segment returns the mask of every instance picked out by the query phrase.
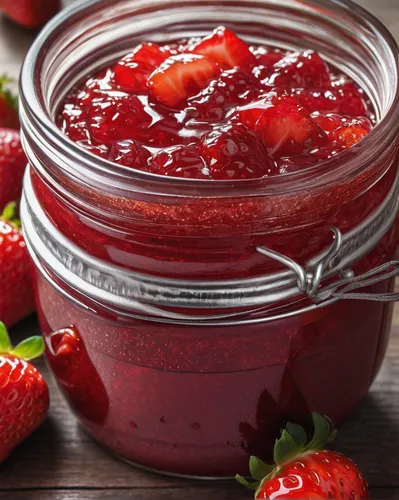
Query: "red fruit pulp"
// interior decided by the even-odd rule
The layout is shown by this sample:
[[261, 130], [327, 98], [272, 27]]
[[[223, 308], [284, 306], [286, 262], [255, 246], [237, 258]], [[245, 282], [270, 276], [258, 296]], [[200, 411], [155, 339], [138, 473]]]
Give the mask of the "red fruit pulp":
[[[313, 114], [318, 112], [338, 114], [355, 118], [371, 116], [372, 111], [362, 90], [346, 76], [335, 72], [314, 51], [286, 52], [264, 47], [250, 47], [230, 30], [220, 27], [203, 40], [181, 41], [173, 45], [162, 46], [151, 42], [141, 44], [106, 71], [101, 72], [68, 95], [59, 114], [58, 124], [72, 140], [94, 153], [98, 147], [109, 146], [115, 141], [134, 140], [149, 151], [151, 155], [139, 154], [136, 161], [121, 158], [117, 163], [140, 170], [152, 172], [151, 165], [155, 167], [154, 173], [170, 176], [185, 170], [185, 177], [199, 178], [193, 169], [186, 170], [182, 155], [174, 155], [172, 167], [168, 164], [164, 171], [149, 157], [156, 153], [153, 148], [168, 148], [172, 146], [190, 146], [190, 154], [203, 158], [199, 145], [201, 136], [223, 124], [227, 131], [232, 120], [252, 129], [266, 145], [274, 163], [256, 171], [258, 177], [278, 175], [281, 158], [290, 157], [289, 163], [295, 163], [295, 158], [310, 154], [313, 149], [326, 148], [329, 157], [354, 144], [364, 136], [360, 133], [352, 134], [352, 140], [342, 140], [339, 134], [332, 134], [328, 143]], [[232, 173], [226, 178], [255, 179], [252, 167], [245, 170], [248, 176], [235, 164], [240, 171]], [[250, 126], [247, 121], [247, 108], [259, 109], [256, 125]], [[230, 170], [231, 161], [227, 159], [221, 170]], [[316, 162], [321, 159], [313, 155], [309, 158]], [[305, 168], [305, 163], [298, 162], [298, 168]], [[207, 179], [220, 180], [210, 174]], [[227, 132], [224, 143], [229, 141]], [[211, 170], [209, 160], [206, 167]]]
[[[44, 334], [73, 325], [90, 360], [90, 369], [80, 369], [81, 376], [100, 381], [107, 398], [107, 416], [102, 423], [89, 420], [85, 411], [74, 403], [73, 387], [62, 384], [84, 425], [96, 439], [124, 458], [157, 469], [184, 474], [217, 476], [246, 471], [248, 452], [266, 458], [282, 424], [288, 419], [298, 421], [317, 410], [338, 421], [366, 392], [381, 362], [389, 329], [390, 305], [343, 301], [308, 314], [264, 324], [224, 327], [182, 326], [135, 320], [121, 321], [84, 297], [91, 309], [78, 308], [39, 277], [37, 299]], [[93, 153], [127, 167], [169, 177], [203, 180], [209, 186], [227, 178], [240, 183], [308, 168], [345, 150], [371, 130], [373, 111], [362, 91], [348, 77], [333, 72], [314, 51], [288, 54], [263, 47], [244, 47], [228, 34], [240, 48], [222, 57], [226, 31], [218, 30], [209, 39], [156, 48], [157, 55], [171, 53], [150, 75], [146, 63], [132, 60], [149, 44], [144, 44], [113, 67], [91, 78], [67, 96], [57, 122], [66, 135]], [[262, 244], [302, 262], [331, 244], [329, 225], [337, 225], [344, 233], [358, 224], [384, 200], [396, 175], [393, 152], [369, 170], [339, 184], [326, 186], [313, 195], [235, 196], [235, 182], [224, 197], [202, 197], [200, 186], [196, 197], [167, 196], [148, 201], [144, 192], [138, 196], [96, 191], [81, 183], [63, 179], [64, 187], [83, 199], [83, 203], [65, 203], [62, 193], [52, 189], [37, 173], [32, 174], [33, 186], [42, 206], [59, 230], [85, 251], [105, 261], [158, 276], [215, 280], [257, 276], [278, 268], [255, 249]], [[393, 258], [399, 240], [396, 224], [378, 247], [360, 262], [358, 269], [363, 271]], [[393, 283], [382, 283], [373, 291], [386, 292]], [[90, 384], [78, 385], [79, 391], [89, 391]], [[57, 373], [57, 359], [52, 369]]]

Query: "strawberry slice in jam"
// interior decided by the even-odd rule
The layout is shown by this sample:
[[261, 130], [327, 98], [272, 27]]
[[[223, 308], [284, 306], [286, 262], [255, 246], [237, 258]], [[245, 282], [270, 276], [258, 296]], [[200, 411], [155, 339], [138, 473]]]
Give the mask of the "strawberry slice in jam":
[[224, 119], [228, 110], [237, 106], [245, 104], [256, 98], [260, 92], [255, 78], [251, 74], [235, 69], [231, 69], [223, 72], [204, 89], [199, 93], [188, 100], [187, 107], [185, 110], [188, 115], [193, 117], [198, 120], [217, 121]]
[[122, 58], [114, 67], [114, 74], [113, 81], [123, 90], [129, 92], [146, 92], [148, 79], [152, 72], [170, 56], [172, 55], [169, 50], [151, 42], [141, 44], [131, 53]]
[[224, 27], [218, 27], [213, 33], [191, 48], [191, 52], [208, 57], [216, 62], [222, 69], [243, 68], [247, 68], [257, 63], [254, 55], [250, 50], [247, 44], [237, 37], [237, 35]]
[[210, 59], [201, 55], [191, 54], [180, 54], [182, 55], [173, 56], [166, 60], [150, 77], [148, 83], [149, 92], [154, 99], [160, 103], [171, 108], [175, 107], [207, 86], [210, 81], [219, 75], [220, 69], [217, 64]]
[[352, 79], [324, 61], [322, 56], [311, 50], [286, 51], [264, 46], [252, 46], [231, 30], [222, 26], [203, 38], [198, 37], [175, 40], [164, 45], [145, 40], [111, 66], [90, 77], [80, 88], [73, 89], [64, 102], [58, 116], [58, 124], [65, 134], [87, 151], [113, 162], [133, 169], [160, 175], [213, 181], [255, 179], [307, 169], [359, 143], [372, 130], [374, 113], [366, 94]]
[[236, 118], [253, 130], [263, 141], [271, 155], [280, 157], [307, 153], [313, 149], [322, 147], [327, 142], [327, 137], [324, 132], [310, 116], [303, 107], [298, 104], [295, 99], [285, 94], [280, 95], [272, 92], [263, 99], [259, 101], [239, 109], [237, 113]]

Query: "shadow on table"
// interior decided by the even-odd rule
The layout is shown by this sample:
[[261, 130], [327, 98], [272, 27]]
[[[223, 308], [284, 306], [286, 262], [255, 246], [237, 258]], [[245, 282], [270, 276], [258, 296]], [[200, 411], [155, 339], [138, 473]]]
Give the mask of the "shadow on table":
[[334, 445], [336, 449], [352, 458], [364, 473], [371, 488], [397, 486], [399, 481], [399, 427], [395, 418], [397, 418], [398, 403], [395, 399], [396, 394], [385, 393], [376, 391], [369, 394], [339, 427], [339, 431]]

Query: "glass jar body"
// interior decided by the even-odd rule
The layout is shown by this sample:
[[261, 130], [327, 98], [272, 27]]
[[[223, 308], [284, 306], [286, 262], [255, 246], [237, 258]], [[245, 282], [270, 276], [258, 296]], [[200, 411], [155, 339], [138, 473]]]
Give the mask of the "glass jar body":
[[[26, 219], [24, 223], [29, 248], [37, 266], [36, 299], [49, 365], [83, 426], [93, 437], [123, 459], [161, 472], [206, 477], [218, 477], [247, 472], [248, 453], [270, 459], [273, 442], [286, 419], [306, 423], [312, 410], [327, 414], [337, 423], [367, 391], [381, 363], [388, 338], [392, 308], [384, 303], [344, 300], [272, 321], [242, 322], [209, 326], [198, 321], [190, 325], [137, 316], [132, 305], [130, 314], [110, 308], [87, 290], [75, 289], [60, 270], [57, 256], [70, 263], [69, 275], [83, 273], [82, 255], [98, 259], [102, 270], [112, 276], [113, 264], [127, 274], [131, 269], [159, 279], [185, 278], [193, 288], [202, 280], [246, 279], [281, 269], [274, 260], [261, 254], [257, 248], [265, 246], [304, 263], [331, 244], [330, 224], [347, 234], [381, 206], [396, 179], [398, 148], [397, 48], [380, 23], [349, 2], [284, 0], [219, 0], [170, 2], [157, 0], [146, 6], [138, 0], [105, 0], [72, 9], [43, 31], [27, 59], [22, 75], [21, 115], [25, 149], [31, 165], [31, 190], [25, 189], [25, 198], [35, 198], [57, 240], [66, 239], [77, 247], [75, 254], [66, 254], [55, 244], [53, 266], [31, 243], [44, 234], [28, 234]], [[144, 40], [162, 41], [203, 34], [223, 22], [254, 43], [315, 49], [364, 87], [374, 104], [378, 125], [356, 147], [314, 168], [299, 173], [257, 181], [209, 183], [163, 178], [113, 165], [82, 150], [66, 138], [53, 126], [58, 107], [70, 87]], [[355, 272], [360, 274], [395, 258], [399, 234], [399, 224], [396, 218], [388, 232], [352, 264]], [[384, 293], [392, 290], [392, 279], [371, 286], [369, 292]], [[59, 349], [71, 328], [69, 348]], [[104, 282], [110, 294], [114, 285]], [[162, 305], [173, 310], [173, 303]]]
[[[310, 412], [317, 411], [330, 416], [337, 424], [367, 392], [382, 362], [391, 326], [392, 304], [344, 300], [306, 314], [268, 323], [219, 327], [173, 325], [141, 320], [120, 321], [99, 310], [88, 310], [75, 304], [40, 275], [37, 281], [37, 303], [41, 327], [46, 341], [48, 362], [71, 406], [84, 428], [100, 443], [125, 460], [156, 471], [202, 477], [222, 477], [247, 472], [249, 453], [270, 460], [274, 441], [287, 420], [308, 424]], [[52, 333], [73, 324], [80, 337], [81, 360], [75, 363], [73, 354], [65, 369], [65, 360], [54, 355], [53, 345], [59, 334]], [[369, 289], [377, 294], [391, 291], [394, 285], [392, 280]], [[383, 248], [384, 259], [390, 256]]]

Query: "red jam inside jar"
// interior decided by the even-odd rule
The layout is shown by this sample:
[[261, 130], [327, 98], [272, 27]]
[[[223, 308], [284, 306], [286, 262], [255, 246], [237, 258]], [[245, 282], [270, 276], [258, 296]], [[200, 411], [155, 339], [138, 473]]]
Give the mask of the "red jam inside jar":
[[[99, 64], [92, 54], [89, 76], [82, 60], [74, 60], [79, 77], [66, 95], [60, 91], [65, 78], [57, 74], [57, 56], [50, 66], [58, 82], [50, 86], [61, 95], [51, 100], [50, 122], [59, 126], [42, 149], [26, 126], [27, 151], [32, 167], [25, 186], [25, 225], [28, 244], [37, 267], [36, 298], [50, 366], [82, 425], [102, 444], [127, 461], [162, 472], [205, 477], [229, 476], [246, 472], [249, 453], [269, 459], [274, 439], [287, 419], [306, 423], [312, 411], [322, 412], [337, 422], [365, 395], [382, 362], [389, 333], [392, 308], [387, 303], [341, 300], [291, 315], [311, 302], [304, 294], [273, 304], [283, 315], [269, 322], [267, 308], [259, 311], [247, 297], [240, 295], [243, 282], [286, 270], [282, 264], [258, 251], [264, 246], [303, 265], [332, 244], [330, 226], [336, 226], [345, 236], [369, 219], [385, 202], [397, 184], [398, 137], [393, 127], [372, 146], [372, 140], [379, 132], [382, 113], [372, 89], [365, 89], [345, 66], [317, 51], [326, 46], [288, 29], [292, 43], [254, 43], [266, 33], [253, 22], [247, 34], [243, 26], [219, 27], [216, 17], [199, 38], [187, 24], [188, 38], [169, 35], [136, 36], [130, 53], [118, 43], [119, 57], [107, 57], [107, 64]], [[124, 18], [153, 15], [155, 24], [159, 11], [133, 11], [134, 0], [123, 0], [109, 18], [101, 14], [102, 5], [78, 12], [63, 27], [76, 44], [87, 35], [90, 25], [116, 34]], [[223, 302], [182, 306], [162, 296], [162, 286], [184, 286], [188, 296], [204, 279], [217, 284], [228, 299], [230, 287], [237, 300], [227, 313], [246, 312], [232, 321], [201, 321], [209, 314], [227, 314]], [[357, 275], [395, 258], [399, 235], [396, 219], [379, 241], [350, 265]], [[147, 278], [159, 284], [159, 293], [139, 303], [128, 303], [129, 289], [121, 294], [124, 306], [112, 307], [105, 297], [119, 287], [116, 269], [134, 280], [139, 291]], [[292, 16], [319, 16], [317, 6], [307, 12], [302, 3], [292, 0]], [[362, 28], [361, 14], [348, 14], [331, 4], [334, 13]], [[392, 279], [368, 287], [372, 294], [392, 291]], [[35, 119], [28, 95], [24, 103], [26, 125]], [[101, 263], [95, 273], [87, 278], [85, 263]], [[162, 315], [141, 312], [148, 305], [162, 308]], [[36, 229], [33, 213], [49, 231], [47, 235]], [[237, 4], [225, 7], [245, 17], [247, 11]], [[279, 7], [265, 0], [263, 8], [278, 12]], [[348, 48], [357, 43], [346, 30]], [[104, 302], [91, 288], [104, 289]], [[174, 313], [197, 319], [181, 321]], [[163, 6], [175, 13], [178, 5]], [[46, 58], [37, 58], [35, 64], [45, 64]], [[364, 55], [359, 47], [358, 67]], [[88, 288], [77, 286], [85, 278]]]

